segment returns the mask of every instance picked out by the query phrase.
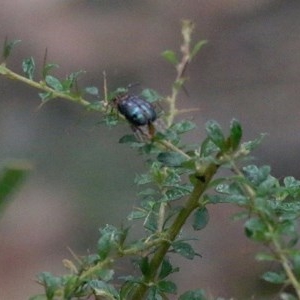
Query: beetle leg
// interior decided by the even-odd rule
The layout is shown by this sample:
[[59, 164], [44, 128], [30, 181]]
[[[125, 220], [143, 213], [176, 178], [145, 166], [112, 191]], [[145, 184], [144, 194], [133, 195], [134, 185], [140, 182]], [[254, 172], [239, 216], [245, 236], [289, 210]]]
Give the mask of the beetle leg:
[[155, 132], [155, 128], [153, 124], [151, 123], [150, 122], [147, 126], [147, 131], [145, 127], [142, 129], [141, 127], [131, 124], [131, 128], [136, 136], [140, 141], [144, 142], [147, 140], [151, 140], [154, 136]]
[[130, 126], [135, 136], [139, 141], [143, 142], [144, 140], [145, 134], [141, 128], [132, 124], [130, 124]]
[[152, 138], [153, 138], [155, 134], [156, 130], [153, 124], [154, 123], [149, 122], [147, 126], [148, 126], [148, 131], [151, 139]]

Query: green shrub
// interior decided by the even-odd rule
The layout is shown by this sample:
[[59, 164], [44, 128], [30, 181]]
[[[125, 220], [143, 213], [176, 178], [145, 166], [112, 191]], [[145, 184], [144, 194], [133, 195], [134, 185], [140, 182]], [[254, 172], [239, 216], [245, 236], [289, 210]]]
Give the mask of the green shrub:
[[[279, 266], [278, 271], [269, 271], [262, 275], [263, 280], [283, 286], [279, 295], [281, 299], [300, 299], [300, 252], [296, 246], [298, 241], [297, 224], [300, 211], [300, 182], [291, 176], [280, 180], [271, 175], [270, 167], [248, 164], [250, 152], [261, 143], [263, 135], [252, 141], [242, 142], [242, 126], [236, 119], [232, 120], [226, 134], [216, 121], [210, 120], [205, 125], [207, 137], [203, 141], [188, 145], [182, 141], [182, 136], [197, 127], [193, 122], [178, 118], [181, 112], [177, 107], [178, 92], [185, 90], [186, 70], [194, 57], [206, 42], [202, 40], [194, 45], [190, 39], [195, 25], [189, 21], [182, 21], [182, 41], [180, 58], [174, 51], [166, 50], [162, 56], [176, 68], [176, 76], [169, 96], [161, 96], [155, 91], [147, 89], [134, 102], [131, 97], [127, 97], [127, 88], [120, 88], [112, 92], [107, 92], [105, 76], [103, 94], [100, 99], [98, 88], [93, 86], [78, 89], [77, 80], [82, 71], [72, 73], [63, 79], [52, 76], [51, 71], [58, 65], [45, 62], [39, 80], [35, 80], [35, 63], [32, 57], [24, 60], [22, 66], [25, 75], [17, 74], [7, 67], [6, 61], [17, 41], [9, 42], [5, 41], [0, 74], [7, 77], [24, 83], [40, 90], [41, 106], [55, 98], [60, 98], [80, 105], [87, 110], [99, 112], [106, 124], [110, 126], [129, 121], [135, 132], [120, 138], [120, 143], [126, 143], [147, 160], [148, 171], [138, 176], [135, 183], [140, 186], [140, 205], [127, 215], [131, 222], [142, 221], [146, 233], [134, 242], [130, 237], [130, 227], [120, 228], [110, 225], [100, 229], [100, 235], [97, 245], [97, 252], [80, 258], [75, 256], [74, 261], [63, 260], [69, 273], [58, 277], [46, 272], [42, 273], [38, 276], [38, 281], [44, 288], [44, 294], [31, 297], [31, 300], [51, 299], [168, 299], [168, 294], [177, 294], [177, 284], [169, 279], [170, 274], [181, 271], [171, 263], [170, 256], [179, 255], [191, 261], [199, 255], [193, 248], [189, 240], [183, 239], [180, 234], [186, 225], [188, 219], [192, 219], [192, 226], [195, 231], [204, 230], [209, 221], [209, 212], [207, 208], [210, 204], [230, 203], [242, 209], [234, 218], [244, 220], [245, 235], [250, 239], [265, 246], [265, 251], [255, 255], [258, 261], [270, 261]], [[139, 271], [137, 275], [123, 274], [115, 269], [115, 262], [129, 256]], [[202, 289], [187, 292], [177, 297], [181, 300], [194, 299], [211, 299]], [[136, 112], [146, 119], [145, 126], [140, 126], [132, 115]], [[119, 101], [125, 101], [127, 114], [123, 112], [127, 120], [118, 112]], [[165, 108], [157, 111], [158, 119], [154, 120], [152, 109], [159, 107], [162, 102]], [[227, 169], [226, 176], [219, 175], [222, 169]], [[154, 102], [154, 106], [146, 105], [141, 101]], [[95, 100], [86, 100], [86, 94]], [[152, 118], [146, 113], [152, 112]]]

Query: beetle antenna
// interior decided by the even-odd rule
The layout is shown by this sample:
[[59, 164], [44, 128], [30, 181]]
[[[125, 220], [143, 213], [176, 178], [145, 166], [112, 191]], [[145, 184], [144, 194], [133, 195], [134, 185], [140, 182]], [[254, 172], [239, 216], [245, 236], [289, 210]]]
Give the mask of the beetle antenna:
[[140, 82], [136, 82], [134, 83], [130, 83], [127, 87], [127, 89], [130, 89], [138, 85], [140, 85]]

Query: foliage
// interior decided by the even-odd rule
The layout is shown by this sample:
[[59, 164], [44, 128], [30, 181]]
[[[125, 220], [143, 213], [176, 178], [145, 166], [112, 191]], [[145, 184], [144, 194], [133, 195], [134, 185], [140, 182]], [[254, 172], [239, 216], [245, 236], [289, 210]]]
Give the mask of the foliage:
[[0, 178], [0, 217], [1, 217], [5, 208], [9, 204], [9, 200], [11, 200], [11, 196], [15, 193], [24, 180], [27, 174], [31, 170], [31, 166], [28, 162], [24, 161], [19, 161], [15, 160], [10, 162], [5, 163], [1, 171]]
[[[74, 255], [75, 261], [63, 260], [64, 265], [69, 271], [67, 275], [57, 276], [45, 272], [38, 275], [38, 281], [44, 288], [44, 294], [31, 297], [31, 300], [74, 299], [168, 299], [168, 294], [177, 294], [177, 284], [170, 279], [170, 275], [181, 270], [173, 264], [171, 259], [175, 254], [190, 260], [200, 255], [195, 252], [189, 240], [183, 239], [180, 233], [190, 217], [194, 231], [204, 230], [209, 221], [209, 204], [231, 203], [243, 209], [235, 218], [244, 220], [245, 235], [250, 239], [265, 246], [265, 251], [255, 255], [258, 261], [270, 261], [279, 265], [276, 271], [269, 271], [262, 275], [263, 280], [283, 286], [280, 295], [281, 299], [300, 299], [300, 252], [297, 248], [298, 236], [297, 230], [300, 211], [300, 182], [291, 176], [280, 180], [272, 176], [270, 167], [248, 164], [250, 152], [261, 143], [263, 135], [252, 141], [242, 142], [242, 125], [235, 119], [231, 120], [227, 135], [216, 121], [210, 120], [205, 124], [206, 138], [197, 144], [186, 145], [181, 138], [196, 127], [191, 121], [184, 120], [174, 121], [181, 112], [177, 107], [178, 93], [184, 89], [186, 68], [198, 52], [206, 42], [201, 41], [192, 46], [191, 37], [194, 27], [190, 21], [183, 21], [182, 28], [181, 58], [174, 51], [166, 50], [162, 56], [176, 68], [176, 76], [169, 96], [162, 97], [156, 92], [148, 89], [144, 90], [141, 97], [150, 102], [164, 102], [167, 107], [160, 115], [159, 120], [150, 123], [144, 128], [136, 128], [135, 134], [127, 135], [120, 139], [120, 143], [125, 143], [147, 157], [148, 171], [136, 177], [135, 183], [140, 186], [140, 205], [127, 215], [130, 221], [142, 220], [146, 235], [134, 241], [130, 238], [130, 228], [117, 228], [111, 225], [101, 228], [96, 253], [81, 257]], [[100, 100], [98, 87], [78, 88], [78, 78], [84, 71], [74, 72], [62, 80], [50, 74], [58, 65], [44, 62], [41, 79], [36, 82], [35, 63], [32, 57], [24, 60], [22, 65], [25, 76], [17, 74], [6, 66], [6, 62], [17, 41], [9, 42], [5, 41], [3, 55], [3, 62], [0, 66], [0, 75], [23, 82], [39, 90], [42, 105], [56, 97], [79, 104], [89, 111], [98, 111], [103, 117], [104, 123], [110, 126], [126, 121], [118, 116], [114, 101], [119, 93], [128, 93], [127, 89], [121, 88], [108, 94], [105, 77], [103, 99]], [[138, 275], [116, 273], [115, 262], [129, 256], [139, 271]], [[210, 299], [203, 290], [199, 289], [177, 296], [181, 300], [193, 299], [198, 300]], [[220, 169], [226, 169], [228, 176], [220, 177]], [[157, 122], [164, 123], [163, 129], [159, 129]], [[85, 100], [87, 93], [93, 100]]]

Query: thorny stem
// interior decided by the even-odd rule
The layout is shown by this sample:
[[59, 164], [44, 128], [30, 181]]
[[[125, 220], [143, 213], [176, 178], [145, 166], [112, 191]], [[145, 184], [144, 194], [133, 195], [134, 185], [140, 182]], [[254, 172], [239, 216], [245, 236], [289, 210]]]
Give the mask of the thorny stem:
[[88, 107], [91, 103], [80, 96], [76, 97], [73, 95], [65, 94], [67, 93], [57, 91], [46, 85], [44, 81], [38, 82], [34, 81], [30, 79], [20, 75], [14, 72], [8, 68], [2, 63], [0, 66], [0, 74], [5, 76], [11, 79], [19, 81], [24, 83], [30, 86], [35, 88], [46, 92], [51, 93], [53, 98], [60, 98], [68, 100], [79, 104], [85, 107]]
[[272, 240], [275, 250], [275, 251], [277, 254], [280, 262], [289, 280], [289, 281], [294, 288], [297, 295], [298, 299], [300, 299], [300, 286], [299, 282], [296, 277], [293, 271], [290, 263], [287, 257], [285, 256], [284, 251], [281, 246], [278, 240], [274, 238]]
[[177, 74], [174, 82], [172, 87], [172, 91], [171, 95], [166, 98], [166, 100], [169, 104], [169, 113], [167, 117], [167, 127], [170, 127], [173, 123], [173, 121], [178, 112], [176, 106], [176, 102], [178, 94], [180, 90], [183, 86], [185, 80], [184, 75], [186, 69], [191, 59], [191, 53], [190, 48], [191, 40], [191, 36], [194, 29], [194, 23], [188, 20], [184, 20], [182, 23], [182, 29], [183, 43], [181, 46], [182, 58], [180, 62], [176, 65]]
[[204, 204], [199, 202], [199, 200], [203, 194], [206, 189], [208, 184], [211, 180], [216, 172], [219, 166], [214, 163], [210, 163], [206, 168], [201, 174], [195, 174], [195, 177], [198, 179], [190, 196], [187, 200], [186, 203], [177, 216], [169, 228], [166, 233], [167, 239], [166, 241], [163, 241], [154, 254], [149, 264], [149, 273], [144, 276], [144, 283], [137, 286], [130, 298], [130, 300], [139, 300], [143, 298], [147, 292], [150, 285], [155, 281], [157, 273], [162, 262], [166, 254], [171, 246], [171, 242], [175, 240], [186, 221], [193, 211]]
[[[277, 256], [288, 278], [290, 283], [294, 288], [297, 295], [298, 299], [300, 299], [300, 284], [295, 275], [290, 264], [288, 259], [285, 254], [280, 242], [276, 236], [276, 235], [271, 234], [271, 241], [273, 245], [273, 250]], [[256, 193], [254, 189], [248, 184], [243, 184], [243, 187], [245, 192], [249, 197], [252, 203], [254, 203], [254, 200], [256, 196]], [[274, 231], [272, 226], [265, 216], [259, 211], [258, 210], [257, 214], [260, 218], [266, 225], [270, 233]], [[233, 172], [239, 176], [243, 177], [244, 179], [244, 175], [239, 169], [236, 165], [234, 161], [231, 161], [231, 164]]]
[[162, 145], [166, 148], [170, 150], [174, 151], [180, 154], [188, 160], [191, 158], [190, 156], [180, 149], [175, 146], [170, 142], [166, 140], [160, 140], [156, 141], [156, 142]]

